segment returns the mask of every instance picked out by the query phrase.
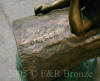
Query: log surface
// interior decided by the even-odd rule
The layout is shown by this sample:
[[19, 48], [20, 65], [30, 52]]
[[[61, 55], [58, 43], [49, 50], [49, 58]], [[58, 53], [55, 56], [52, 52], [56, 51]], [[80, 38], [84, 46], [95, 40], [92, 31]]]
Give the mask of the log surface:
[[[42, 77], [41, 75], [41, 71], [46, 70], [50, 70], [55, 71], [53, 70], [58, 70], [60, 71], [60, 75], [63, 74], [63, 70], [67, 70], [70, 69], [76, 65], [88, 59], [100, 56], [100, 29], [98, 28], [92, 30], [82, 35], [78, 36], [77, 36], [74, 34], [72, 34], [70, 28], [68, 18], [68, 9], [65, 9], [61, 10], [53, 11], [53, 12], [46, 15], [38, 16], [32, 16], [18, 20], [15, 21], [13, 25], [13, 30], [16, 41], [17, 46], [18, 50], [18, 53], [20, 57], [23, 68], [27, 73], [28, 81], [50, 81], [56, 77], [46, 77], [48, 76]], [[34, 73], [31, 73], [32, 72]]]

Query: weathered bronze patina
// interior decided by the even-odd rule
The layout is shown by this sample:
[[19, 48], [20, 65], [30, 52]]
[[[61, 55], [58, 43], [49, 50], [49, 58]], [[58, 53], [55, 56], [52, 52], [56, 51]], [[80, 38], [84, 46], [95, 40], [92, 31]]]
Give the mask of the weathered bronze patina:
[[[28, 78], [28, 81], [50, 81], [56, 77], [42, 77], [41, 75], [41, 71], [44, 70], [58, 70], [62, 73], [59, 74], [62, 75], [63, 74], [63, 70], [67, 70], [88, 59], [100, 56], [100, 30], [97, 28], [90, 31], [82, 35], [78, 36], [74, 35], [76, 34], [71, 33], [69, 24], [68, 15], [68, 9], [62, 9], [64, 10], [53, 11], [53, 14], [51, 13], [48, 14], [43, 16], [33, 16], [21, 19], [22, 20], [16, 20], [18, 21], [14, 22], [13, 29], [16, 40], [18, 50], [18, 54], [20, 58], [23, 69], [26, 73]], [[38, 72], [38, 76], [37, 74]]]

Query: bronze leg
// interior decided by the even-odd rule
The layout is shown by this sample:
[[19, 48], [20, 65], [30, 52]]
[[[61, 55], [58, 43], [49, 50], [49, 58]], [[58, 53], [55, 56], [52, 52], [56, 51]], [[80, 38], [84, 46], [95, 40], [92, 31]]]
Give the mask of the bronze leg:
[[82, 18], [81, 11], [79, 7], [80, 0], [71, 0], [70, 7], [69, 17], [69, 21], [71, 28], [72, 32], [79, 35], [80, 34], [85, 32], [90, 28], [91, 28], [93, 24], [92, 21], [87, 18], [88, 17]]

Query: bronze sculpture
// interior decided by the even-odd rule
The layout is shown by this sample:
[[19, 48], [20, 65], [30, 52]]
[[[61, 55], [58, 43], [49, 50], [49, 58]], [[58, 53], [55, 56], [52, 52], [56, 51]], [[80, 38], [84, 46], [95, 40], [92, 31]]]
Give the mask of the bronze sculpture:
[[[84, 31], [74, 32], [76, 31], [74, 28], [73, 23], [76, 23], [72, 21], [75, 21], [79, 19], [75, 16], [76, 14], [76, 11], [79, 12], [77, 16], [81, 19], [83, 20], [82, 17], [87, 20], [88, 20], [89, 17], [91, 19], [90, 15], [91, 13], [93, 17], [93, 13], [89, 12], [87, 15], [85, 6], [93, 0], [87, 0], [89, 1], [84, 0], [80, 0], [82, 1], [80, 6], [79, 8], [79, 0], [73, 0], [71, 3], [73, 3], [70, 10], [70, 15], [69, 17], [70, 21], [71, 29], [72, 27], [72, 32], [77, 34], [81, 36], [73, 36], [72, 33], [63, 35], [60, 34], [64, 34], [64, 31], [56, 32], [60, 35], [54, 36], [55, 33], [51, 36], [53, 31], [57, 30], [67, 30], [69, 31], [65, 31], [68, 32], [70, 31], [66, 25], [68, 17], [67, 16], [66, 9], [65, 11], [53, 12], [53, 13], [41, 16], [34, 16], [19, 20], [14, 23], [14, 25], [13, 30], [16, 38], [18, 50], [17, 61], [17, 68], [19, 68], [19, 72], [22, 73], [26, 72], [25, 73], [27, 74], [21, 74], [23, 81], [39, 81], [41, 80], [46, 81], [50, 81], [56, 78], [57, 77], [41, 77], [41, 70], [55, 70], [57, 69], [62, 72], [61, 73], [62, 76], [64, 68], [66, 70], [73, 69], [71, 68], [79, 64], [88, 59], [100, 56], [99, 52], [100, 46], [100, 34], [99, 36], [100, 31], [98, 30], [99, 28], [95, 30], [95, 29], [90, 31], [85, 34], [81, 35], [80, 34], [87, 31], [88, 30], [92, 27], [91, 23], [87, 25], [90, 25], [91, 27], [90, 28], [86, 27], [87, 29]], [[67, 6], [68, 7], [70, 6], [70, 1], [68, 0], [59, 0], [50, 5], [48, 5], [42, 4], [35, 8], [35, 11], [36, 15], [40, 13], [46, 14], [54, 9], [56, 9], [63, 8]], [[95, 65], [96, 64], [94, 60], [93, 58], [94, 63], [93, 61], [92, 64], [94, 67], [90, 66], [88, 67], [86, 63], [90, 63], [88, 65], [91, 65], [91, 63], [87, 62], [84, 62], [83, 65], [86, 64], [85, 68], [84, 69], [89, 72], [94, 72]], [[50, 28], [55, 28], [55, 30], [54, 29], [50, 31], [49, 32], [50, 33], [49, 37], [45, 36], [45, 30], [48, 34], [48, 29]], [[94, 77], [90, 78], [83, 81], [94, 81]], [[63, 37], [62, 38], [61, 40], [60, 38], [58, 42], [57, 36]], [[36, 71], [36, 73], [38, 73], [38, 75], [36, 74], [30, 73], [33, 72]], [[53, 38], [52, 37], [56, 38], [55, 39], [54, 41], [51, 41]], [[81, 8], [82, 15], [79, 11], [80, 11], [80, 7]], [[68, 35], [69, 37], [64, 38], [65, 35], [67, 36]], [[39, 32], [43, 32], [44, 31], [43, 35]], [[61, 78], [63, 79], [59, 81], [61, 81], [65, 80], [65, 79]], [[66, 81], [69, 81], [67, 78], [66, 78]], [[75, 20], [72, 18], [76, 17]], [[50, 39], [50, 42], [48, 38], [51, 38], [51, 40]], [[71, 12], [75, 11], [74, 13], [71, 13]], [[81, 20], [77, 22], [81, 22]], [[83, 31], [83, 27], [81, 27], [82, 29]], [[41, 42], [41, 38], [43, 39]], [[55, 14], [56, 12], [56, 15], [52, 15]], [[59, 26], [60, 21], [61, 23]], [[99, 17], [100, 16], [96, 17], [99, 18]], [[81, 66], [82, 68], [84, 67], [82, 66]], [[71, 81], [72, 81], [71, 79], [69, 80]], [[75, 81], [75, 79], [72, 80]], [[81, 80], [79, 79], [78, 79], [79, 81]], [[85, 22], [88, 23], [90, 22]], [[40, 47], [41, 49], [38, 48]], [[28, 80], [25, 79], [27, 78]], [[41, 47], [42, 45], [42, 49]]]

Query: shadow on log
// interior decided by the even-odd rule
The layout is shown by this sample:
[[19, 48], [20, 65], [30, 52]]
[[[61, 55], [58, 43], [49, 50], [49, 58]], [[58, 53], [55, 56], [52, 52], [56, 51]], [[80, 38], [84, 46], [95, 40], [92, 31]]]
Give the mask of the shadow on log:
[[50, 81], [57, 77], [49, 77], [45, 75], [45, 77], [43, 77], [41, 73], [45, 70], [46, 73], [48, 70], [52, 70], [53, 73], [55, 70], [59, 70], [61, 72], [58, 74], [62, 75], [64, 70], [68, 70], [86, 60], [92, 58], [99, 57], [100, 55], [100, 29], [98, 28], [92, 30], [82, 35], [78, 36], [75, 35], [71, 33], [69, 25], [68, 16], [68, 9], [64, 9], [62, 10], [58, 10], [43, 16], [33, 16], [25, 18], [18, 20], [15, 21], [13, 25], [13, 30], [15, 37], [17, 45], [19, 57], [20, 57], [21, 61], [24, 71], [28, 71], [25, 73], [27, 73], [28, 81]]

